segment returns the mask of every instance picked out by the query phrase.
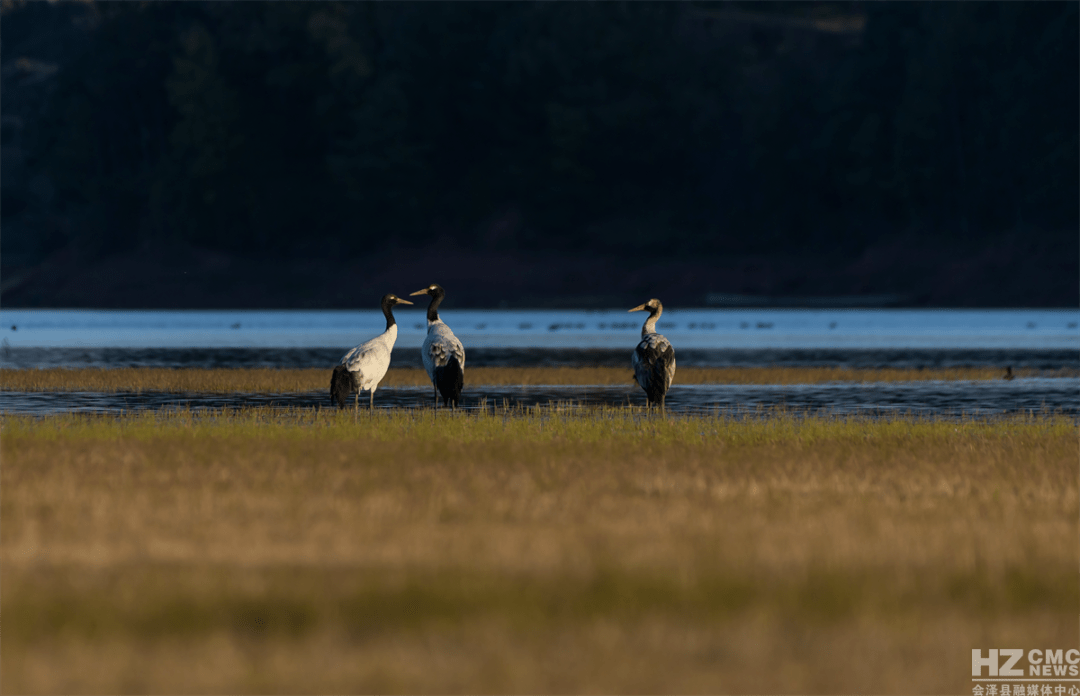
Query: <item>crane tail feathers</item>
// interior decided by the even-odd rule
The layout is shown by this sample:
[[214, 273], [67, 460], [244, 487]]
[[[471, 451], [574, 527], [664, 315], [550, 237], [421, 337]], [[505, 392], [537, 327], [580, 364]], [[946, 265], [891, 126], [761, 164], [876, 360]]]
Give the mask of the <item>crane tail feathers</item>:
[[444, 366], [436, 367], [434, 371], [434, 381], [439, 392], [443, 398], [444, 405], [458, 406], [463, 386], [463, 369], [456, 356], [452, 355]]
[[675, 356], [673, 348], [669, 345], [664, 350], [651, 356], [652, 361], [648, 368], [648, 375], [647, 384], [643, 385], [649, 402], [653, 403], [662, 402], [674, 373]]
[[344, 365], [339, 365], [334, 368], [331, 380], [330, 389], [331, 400], [337, 404], [338, 408], [345, 408], [347, 398], [355, 392], [357, 387], [355, 375], [348, 370]]

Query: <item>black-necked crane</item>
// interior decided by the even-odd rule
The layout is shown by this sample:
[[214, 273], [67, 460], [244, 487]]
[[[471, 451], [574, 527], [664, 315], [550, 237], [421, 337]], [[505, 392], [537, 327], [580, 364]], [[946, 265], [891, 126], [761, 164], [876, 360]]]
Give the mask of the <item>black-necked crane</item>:
[[676, 364], [673, 346], [664, 335], [656, 333], [655, 325], [663, 310], [661, 302], [655, 298], [628, 311], [650, 311], [642, 329], [642, 339], [637, 346], [632, 357], [632, 365], [637, 382], [646, 393], [647, 405], [651, 406], [659, 402], [661, 411], [665, 412], [665, 399], [666, 393], [672, 382], [676, 369]]
[[436, 284], [432, 284], [426, 288], [410, 294], [410, 296], [426, 294], [432, 296], [427, 312], [428, 332], [422, 346], [422, 360], [434, 388], [435, 407], [437, 407], [440, 393], [445, 405], [458, 406], [462, 390], [465, 360], [464, 347], [451, 330], [439, 317], [438, 308], [445, 296], [444, 288]]
[[398, 329], [391, 309], [398, 304], [410, 305], [414, 303], [402, 299], [393, 294], [388, 294], [382, 297], [381, 305], [386, 321], [386, 329], [382, 334], [355, 347], [347, 353], [333, 371], [330, 388], [332, 401], [336, 401], [339, 408], [344, 408], [349, 393], [355, 393], [355, 408], [357, 412], [360, 392], [367, 389], [370, 393], [370, 408], [373, 408], [374, 393], [389, 367], [392, 349], [397, 337]]

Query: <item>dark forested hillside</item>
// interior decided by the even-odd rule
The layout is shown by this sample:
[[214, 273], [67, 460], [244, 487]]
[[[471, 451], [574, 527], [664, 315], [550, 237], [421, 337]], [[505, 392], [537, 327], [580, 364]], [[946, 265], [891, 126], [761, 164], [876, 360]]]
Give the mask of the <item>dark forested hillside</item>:
[[[648, 3], [313, 3], [267, 2], [42, 3], [3, 1], [1, 56], [3, 87], [2, 255], [4, 304], [354, 306], [394, 277], [443, 272], [470, 289], [471, 301], [537, 302], [542, 297], [613, 297], [665, 289], [683, 302], [701, 304], [710, 292], [795, 296], [887, 293], [917, 305], [1075, 305], [1079, 300], [1080, 88], [1077, 3]], [[503, 287], [485, 296], [481, 279], [498, 277]], [[270, 273], [295, 276], [294, 285], [266, 282]], [[666, 269], [662, 279], [643, 277], [649, 267]], [[444, 272], [437, 260], [451, 257], [457, 265]]]

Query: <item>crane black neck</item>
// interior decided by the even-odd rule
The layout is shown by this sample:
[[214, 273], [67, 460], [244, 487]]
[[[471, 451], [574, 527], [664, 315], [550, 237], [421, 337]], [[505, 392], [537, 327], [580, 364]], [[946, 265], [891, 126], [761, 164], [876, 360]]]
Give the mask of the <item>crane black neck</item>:
[[434, 322], [439, 321], [438, 308], [445, 296], [441, 290], [437, 290], [431, 296], [431, 300], [427, 312], [427, 320], [430, 322]]
[[392, 312], [393, 302], [388, 297], [383, 299], [382, 304], [382, 309], [384, 316], [386, 319], [386, 329], [388, 330], [397, 323], [396, 322]]

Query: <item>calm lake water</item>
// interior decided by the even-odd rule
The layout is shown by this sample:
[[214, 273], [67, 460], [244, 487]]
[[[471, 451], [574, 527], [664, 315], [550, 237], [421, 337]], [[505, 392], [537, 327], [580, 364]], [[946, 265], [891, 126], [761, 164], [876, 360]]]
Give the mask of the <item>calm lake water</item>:
[[[724, 349], [753, 348], [932, 348], [1020, 348], [1080, 350], [1080, 310], [874, 310], [677, 309], [665, 311], [657, 328], [679, 348]], [[385, 321], [378, 310], [338, 311], [142, 311], [1, 309], [0, 332], [10, 347], [236, 348], [349, 347], [382, 332]], [[601, 348], [634, 347], [645, 315], [618, 310], [591, 311], [459, 310], [447, 309], [440, 314], [468, 348]], [[399, 344], [419, 346], [426, 329], [423, 308], [398, 308]]]
[[[1080, 310], [879, 310], [676, 309], [665, 311], [657, 328], [681, 351], [841, 350], [1080, 350]], [[0, 345], [10, 357], [11, 349], [40, 348], [87, 350], [108, 349], [346, 349], [383, 331], [385, 322], [379, 310], [337, 311], [145, 311], [1, 309], [0, 314]], [[645, 315], [620, 311], [447, 310], [440, 314], [468, 349], [571, 350], [633, 349]], [[399, 326], [398, 348], [419, 347], [426, 330], [423, 308], [400, 308], [396, 313]]]
[[[836, 365], [851, 367], [1011, 366], [1049, 370], [1080, 366], [1080, 310], [712, 310], [666, 310], [658, 327], [675, 344], [680, 366]], [[334, 365], [347, 348], [382, 332], [385, 322], [379, 311], [136, 311], [0, 309], [0, 366], [20, 368], [67, 367], [326, 367]], [[780, 405], [800, 410], [852, 413], [995, 414], [1047, 409], [1080, 414], [1080, 380], [1033, 378], [1003, 382], [930, 382], [805, 385], [673, 385], [667, 401], [672, 412], [724, 411], [736, 412]], [[465, 345], [470, 366], [606, 365], [628, 367], [630, 354], [638, 340], [644, 315], [621, 311], [450, 310], [440, 313]], [[129, 394], [0, 392], [0, 410], [8, 413], [111, 412], [183, 407], [212, 408], [263, 405], [282, 407], [329, 407], [327, 394]], [[465, 405], [475, 409], [481, 402], [529, 405], [568, 402], [590, 405], [642, 405], [643, 393], [631, 387], [469, 387], [467, 378]], [[422, 307], [396, 311], [400, 330], [393, 365], [420, 367], [419, 348], [426, 329]], [[388, 388], [377, 393], [379, 407], [428, 406], [428, 389]]]

